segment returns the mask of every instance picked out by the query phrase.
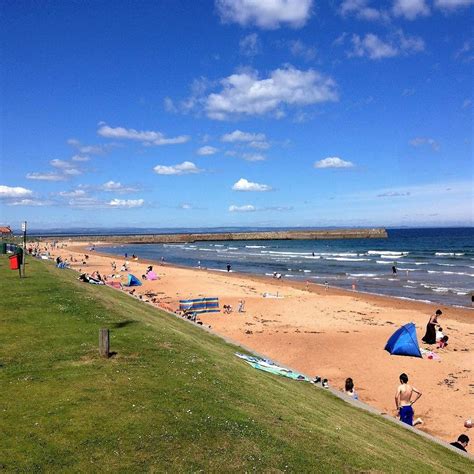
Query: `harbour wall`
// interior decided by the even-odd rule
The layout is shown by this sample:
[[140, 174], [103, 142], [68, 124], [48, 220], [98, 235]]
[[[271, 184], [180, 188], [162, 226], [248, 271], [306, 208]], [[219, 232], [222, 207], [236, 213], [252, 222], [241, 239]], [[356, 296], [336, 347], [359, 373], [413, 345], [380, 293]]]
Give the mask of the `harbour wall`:
[[375, 229], [345, 229], [333, 230], [287, 231], [268, 231], [246, 232], [192, 233], [170, 234], [117, 235], [97, 235], [67, 236], [55, 237], [55, 239], [60, 241], [69, 240], [91, 242], [140, 244], [151, 243], [188, 243], [202, 241], [224, 241], [247, 240], [314, 240], [337, 239], [372, 239], [387, 238], [387, 230], [380, 228]]

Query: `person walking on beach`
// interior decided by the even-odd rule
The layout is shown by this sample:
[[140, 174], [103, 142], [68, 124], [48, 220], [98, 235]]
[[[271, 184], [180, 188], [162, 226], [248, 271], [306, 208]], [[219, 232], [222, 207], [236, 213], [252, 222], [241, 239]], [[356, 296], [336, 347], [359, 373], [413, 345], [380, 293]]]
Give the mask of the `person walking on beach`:
[[240, 313], [244, 312], [245, 302], [244, 300], [239, 300], [238, 311]]
[[231, 270], [231, 265], [228, 263], [226, 266], [227, 272], [230, 272]]
[[400, 421], [409, 425], [412, 426], [423, 422], [420, 418], [414, 421], [413, 420], [414, 413], [412, 405], [421, 397], [422, 393], [414, 387], [408, 384], [408, 378], [407, 374], [403, 373], [399, 376], [400, 383], [395, 396], [396, 407]]
[[431, 316], [427, 324], [426, 328], [426, 332], [422, 339], [422, 341], [426, 343], [427, 344], [435, 344], [436, 342], [436, 327], [440, 325], [438, 323], [438, 319], [442, 314], [442, 310], [438, 309], [435, 314]]
[[392, 271], [393, 275], [396, 275], [397, 274], [397, 270], [395, 265], [392, 266]]

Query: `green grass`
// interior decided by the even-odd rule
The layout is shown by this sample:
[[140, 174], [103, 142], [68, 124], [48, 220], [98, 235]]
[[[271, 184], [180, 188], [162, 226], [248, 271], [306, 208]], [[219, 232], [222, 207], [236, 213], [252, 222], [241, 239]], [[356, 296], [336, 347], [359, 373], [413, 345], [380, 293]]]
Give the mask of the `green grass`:
[[[2, 255], [0, 263], [0, 467], [7, 471], [90, 472], [97, 470], [121, 472], [162, 471], [231, 471], [350, 472], [365, 471], [424, 472], [443, 471], [472, 472], [473, 463], [457, 454], [378, 417], [354, 408], [327, 392], [311, 386], [254, 370], [233, 356], [236, 348], [196, 327], [154, 309], [112, 289], [79, 283], [74, 272], [56, 269], [52, 264], [29, 259], [26, 279], [20, 280], [17, 273], [7, 269], [8, 259]], [[118, 353], [107, 361], [98, 357], [98, 332], [101, 327], [111, 328], [111, 349]]]

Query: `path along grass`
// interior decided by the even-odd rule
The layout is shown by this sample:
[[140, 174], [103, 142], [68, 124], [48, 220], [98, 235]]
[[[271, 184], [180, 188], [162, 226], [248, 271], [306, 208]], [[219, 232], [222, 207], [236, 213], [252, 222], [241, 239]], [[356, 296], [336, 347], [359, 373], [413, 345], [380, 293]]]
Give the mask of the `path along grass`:
[[[266, 470], [299, 472], [376, 470], [397, 472], [472, 471], [473, 463], [461, 456], [375, 416], [352, 407], [328, 393], [309, 384], [284, 379], [254, 370], [235, 357], [236, 348], [201, 330], [112, 289], [79, 283], [73, 271], [56, 269], [51, 263], [29, 259], [26, 279], [20, 280], [17, 272], [8, 270], [8, 259], [4, 255], [0, 260], [0, 466], [7, 471], [136, 471], [235, 471]], [[102, 327], [111, 328], [111, 349], [118, 353], [108, 361], [98, 357], [98, 330]]]

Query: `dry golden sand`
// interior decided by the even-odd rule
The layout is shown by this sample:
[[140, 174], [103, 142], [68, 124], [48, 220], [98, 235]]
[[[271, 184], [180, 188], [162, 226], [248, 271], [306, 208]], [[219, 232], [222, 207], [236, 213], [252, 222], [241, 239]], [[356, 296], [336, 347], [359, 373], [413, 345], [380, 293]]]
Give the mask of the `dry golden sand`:
[[[130, 262], [130, 272], [140, 277], [149, 263], [153, 265], [161, 280], [147, 281], [135, 290], [137, 295], [150, 291], [157, 293], [161, 306], [177, 310], [179, 299], [213, 296], [219, 297], [221, 306], [230, 303], [235, 310], [230, 314], [216, 313], [201, 316], [201, 320], [216, 332], [304, 373], [328, 378], [331, 386], [342, 389], [346, 377], [352, 377], [361, 400], [386, 413], [395, 414], [394, 396], [400, 373], [406, 372], [412, 384], [424, 394], [414, 406], [416, 417], [421, 417], [424, 423], [420, 429], [447, 441], [453, 441], [460, 433], [470, 433], [463, 425], [466, 419], [474, 416], [473, 342], [474, 338], [474, 310], [440, 306], [322, 287], [314, 284], [297, 283], [245, 275], [176, 267], [144, 261]], [[439, 320], [450, 343], [446, 349], [434, 349], [441, 356], [441, 361], [389, 355], [383, 348], [387, 340], [396, 329], [407, 322], [415, 322], [419, 341], [423, 335], [427, 321], [437, 307], [442, 307], [444, 315]], [[69, 243], [67, 248], [52, 251], [53, 255], [62, 257], [90, 255], [87, 266], [73, 264], [73, 268], [91, 273], [95, 270], [108, 276], [111, 272], [111, 262], [115, 260], [119, 269], [124, 260], [85, 250], [80, 244]], [[236, 312], [239, 299], [245, 299], [245, 313]], [[280, 299], [262, 297], [265, 292], [284, 296]], [[124, 283], [127, 274], [123, 273]]]

